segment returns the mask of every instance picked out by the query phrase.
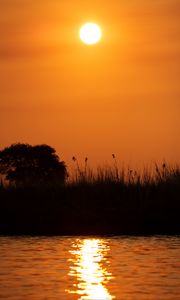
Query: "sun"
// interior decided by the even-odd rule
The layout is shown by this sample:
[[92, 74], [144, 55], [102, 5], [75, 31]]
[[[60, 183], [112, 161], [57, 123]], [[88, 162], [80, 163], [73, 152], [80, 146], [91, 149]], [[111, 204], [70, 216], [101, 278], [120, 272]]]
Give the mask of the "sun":
[[82, 26], [80, 29], [80, 38], [82, 42], [88, 45], [92, 45], [97, 43], [101, 40], [102, 36], [102, 31], [100, 27], [100, 26], [95, 23], [87, 23], [83, 25]]

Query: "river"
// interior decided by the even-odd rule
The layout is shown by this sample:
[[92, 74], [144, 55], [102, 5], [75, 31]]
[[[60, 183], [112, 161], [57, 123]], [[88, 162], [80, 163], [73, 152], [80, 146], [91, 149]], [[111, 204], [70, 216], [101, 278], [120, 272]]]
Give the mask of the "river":
[[122, 300], [180, 300], [180, 237], [157, 236], [151, 237], [114, 237], [0, 237], [0, 299], [17, 300], [109, 300], [113, 299]]

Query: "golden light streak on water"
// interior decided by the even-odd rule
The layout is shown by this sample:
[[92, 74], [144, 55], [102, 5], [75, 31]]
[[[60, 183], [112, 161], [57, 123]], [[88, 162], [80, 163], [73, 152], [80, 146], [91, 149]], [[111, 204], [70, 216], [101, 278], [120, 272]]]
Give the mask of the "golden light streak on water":
[[107, 271], [108, 262], [107, 258], [107, 254], [109, 250], [107, 244], [103, 241], [99, 239], [85, 239], [83, 240], [77, 240], [77, 243], [73, 245], [73, 250], [69, 251], [73, 257], [69, 260], [72, 264], [70, 267], [69, 276], [73, 276], [76, 282], [73, 287], [75, 289], [66, 291], [71, 294], [75, 294], [79, 295], [78, 300], [110, 300], [115, 298], [109, 293], [107, 285], [110, 279], [112, 279], [112, 274]]

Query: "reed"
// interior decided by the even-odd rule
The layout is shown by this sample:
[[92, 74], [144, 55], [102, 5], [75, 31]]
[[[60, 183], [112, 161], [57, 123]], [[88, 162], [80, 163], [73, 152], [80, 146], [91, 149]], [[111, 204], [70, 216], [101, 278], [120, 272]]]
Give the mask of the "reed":
[[[170, 182], [176, 182], [180, 180], [180, 167], [177, 165], [172, 165], [164, 163], [159, 166], [156, 162], [152, 168], [152, 166], [148, 168], [146, 167], [140, 171], [134, 170], [129, 167], [125, 169], [123, 166], [120, 170], [117, 165], [117, 162], [115, 161], [113, 166], [106, 165], [97, 167], [95, 170], [89, 167], [87, 163], [88, 158], [86, 158], [84, 167], [80, 168], [78, 163], [76, 159], [77, 167], [75, 170], [70, 176], [68, 181], [68, 185], [81, 185], [82, 183], [91, 184], [91, 185], [99, 183], [107, 184], [111, 183], [118, 184], [123, 184], [130, 187], [132, 185], [142, 185], [140, 186], [148, 185], [152, 185], [167, 184]], [[112, 158], [115, 159], [114, 153]]]
[[52, 235], [61, 234], [65, 235], [74, 234], [131, 234], [140, 235], [153, 234], [180, 234], [180, 169], [178, 165], [173, 166], [166, 163], [160, 165], [154, 164], [154, 166], [138, 171], [128, 168], [118, 168], [118, 164], [114, 156], [112, 165], [99, 167], [95, 170], [91, 169], [86, 158], [82, 167], [74, 156], [73, 160], [75, 168], [69, 176], [67, 181], [64, 185], [55, 183], [54, 185], [37, 187], [21, 188], [0, 184], [0, 234], [15, 234]]

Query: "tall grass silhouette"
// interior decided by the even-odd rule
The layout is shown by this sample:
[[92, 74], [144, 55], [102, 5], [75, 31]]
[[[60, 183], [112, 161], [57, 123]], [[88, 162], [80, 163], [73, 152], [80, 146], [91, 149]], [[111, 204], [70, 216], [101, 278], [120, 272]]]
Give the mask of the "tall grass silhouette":
[[155, 163], [153, 168], [152, 166], [148, 168], [146, 166], [143, 170], [137, 171], [129, 168], [122, 167], [120, 170], [118, 167], [117, 161], [114, 154], [112, 155], [114, 162], [113, 166], [107, 165], [98, 167], [95, 170], [89, 167], [87, 163], [89, 158], [85, 158], [85, 163], [84, 167], [80, 168], [78, 161], [74, 156], [72, 160], [76, 163], [76, 167], [75, 172], [72, 172], [68, 185], [80, 185], [83, 183], [89, 184], [91, 185], [99, 183], [107, 184], [110, 183], [119, 184], [130, 187], [136, 185], [144, 186], [147, 185], [154, 185], [158, 186], [160, 184], [166, 184], [175, 182], [180, 181], [180, 167], [177, 165], [172, 165], [165, 163], [159, 165]]
[[11, 234], [51, 235], [88, 234], [92, 235], [101, 234], [129, 234], [133, 235], [162, 234], [180, 234], [180, 169], [178, 165], [171, 165], [164, 162], [160, 165], [156, 164], [152, 167], [146, 168], [140, 171], [124, 167], [118, 168], [117, 160], [114, 154], [112, 155], [113, 163], [111, 166], [107, 165], [91, 169], [88, 163], [88, 158], [86, 157], [82, 166], [79, 163], [76, 157], [72, 158], [74, 165], [74, 171], [70, 173], [68, 178], [64, 186], [57, 184], [53, 186], [29, 188], [25, 187], [17, 188], [11, 186], [5, 185], [1, 181], [0, 188], [0, 234]]

